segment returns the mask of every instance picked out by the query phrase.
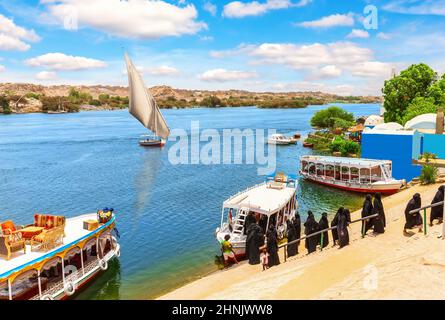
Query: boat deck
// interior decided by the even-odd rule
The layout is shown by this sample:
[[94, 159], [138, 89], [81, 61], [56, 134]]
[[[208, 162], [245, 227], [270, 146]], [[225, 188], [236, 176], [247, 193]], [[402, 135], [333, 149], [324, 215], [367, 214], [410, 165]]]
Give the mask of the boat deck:
[[270, 186], [270, 183], [264, 183], [248, 189], [225, 201], [223, 206], [237, 208], [246, 207], [255, 210], [255, 208], [265, 213], [266, 214], [274, 212], [289, 202], [289, 199], [295, 194], [295, 188], [291, 187], [286, 187], [285, 184], [271, 182], [277, 186], [276, 188]]
[[61, 251], [73, 245], [77, 242], [92, 235], [102, 228], [104, 226], [100, 226], [97, 230], [90, 231], [83, 229], [83, 221], [91, 219], [97, 219], [97, 213], [90, 213], [66, 219], [65, 228], [65, 236], [62, 244], [48, 251], [31, 251], [30, 245], [26, 245], [26, 255], [22, 251], [16, 252], [12, 254], [10, 260], [6, 260], [6, 256], [0, 256], [0, 279], [6, 277], [11, 273], [21, 269], [28, 264], [40, 261], [51, 256], [57, 252]]

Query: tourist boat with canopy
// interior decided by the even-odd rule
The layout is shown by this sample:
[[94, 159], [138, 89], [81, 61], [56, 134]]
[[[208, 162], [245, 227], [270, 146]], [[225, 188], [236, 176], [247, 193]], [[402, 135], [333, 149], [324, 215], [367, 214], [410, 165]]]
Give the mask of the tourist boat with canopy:
[[244, 230], [244, 225], [246, 218], [249, 213], [253, 213], [258, 223], [262, 228], [264, 233], [268, 230], [271, 225], [274, 226], [280, 239], [284, 237], [286, 230], [286, 221], [294, 216], [298, 206], [296, 198], [296, 191], [297, 185], [295, 177], [287, 176], [281, 173], [271, 176], [263, 183], [256, 185], [236, 194], [224, 201], [222, 208], [220, 227], [216, 229], [215, 234], [216, 238], [219, 243], [224, 240], [226, 235], [230, 235], [230, 242], [237, 257], [243, 257], [245, 254], [245, 248], [246, 236]]
[[154, 98], [147, 89], [140, 74], [136, 69], [133, 63], [127, 54], [125, 54], [125, 58], [127, 69], [129, 85], [129, 113], [138, 120], [143, 126], [152, 131], [155, 135], [145, 136], [139, 141], [139, 145], [146, 147], [160, 147], [164, 146], [170, 133], [170, 130]]
[[0, 300], [57, 300], [66, 299], [78, 293], [80, 289], [108, 268], [108, 263], [112, 258], [120, 256], [120, 246], [116, 238], [115, 223], [115, 217], [112, 208], [89, 214], [85, 214], [70, 218], [45, 214], [35, 214], [34, 223], [27, 226], [19, 226], [10, 221], [1, 222], [0, 249]]
[[393, 194], [399, 191], [406, 182], [403, 180], [397, 180], [392, 177], [392, 161], [388, 160], [383, 160], [363, 159], [338, 157], [310, 155], [300, 156], [300, 174], [303, 178], [325, 185], [345, 190], [364, 193], [372, 193]]

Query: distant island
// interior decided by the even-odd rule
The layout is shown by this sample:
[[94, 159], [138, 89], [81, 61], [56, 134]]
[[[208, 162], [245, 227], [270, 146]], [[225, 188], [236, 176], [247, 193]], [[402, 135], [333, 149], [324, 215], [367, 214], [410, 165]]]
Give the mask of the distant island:
[[[93, 110], [111, 110], [124, 109], [128, 107], [128, 88], [121, 86], [105, 86], [101, 85], [91, 86], [77, 86], [61, 85], [47, 86], [31, 84], [3, 83], [0, 87], [0, 113], [41, 113], [62, 111], [63, 112], [73, 112]], [[260, 108], [303, 108], [309, 105], [330, 103], [334, 102], [343, 103], [381, 103], [383, 98], [375, 96], [343, 96], [320, 92], [252, 92], [241, 90], [220, 90], [216, 91], [198, 90], [175, 89], [168, 86], [157, 86], [148, 88], [161, 108], [224, 107], [256, 106]]]

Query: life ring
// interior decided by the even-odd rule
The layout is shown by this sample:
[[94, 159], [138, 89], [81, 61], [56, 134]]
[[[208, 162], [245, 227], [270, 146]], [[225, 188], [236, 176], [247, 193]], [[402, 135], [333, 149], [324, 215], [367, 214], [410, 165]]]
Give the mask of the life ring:
[[104, 271], [107, 270], [108, 266], [108, 262], [106, 260], [102, 259], [99, 260], [99, 265], [100, 269]]
[[67, 281], [64, 287], [64, 292], [69, 296], [73, 295], [75, 292], [75, 288], [76, 290], [74, 283], [71, 281]]
[[53, 300], [55, 299], [51, 296], [53, 295], [47, 294], [45, 295], [44, 295], [39, 299], [42, 300]]

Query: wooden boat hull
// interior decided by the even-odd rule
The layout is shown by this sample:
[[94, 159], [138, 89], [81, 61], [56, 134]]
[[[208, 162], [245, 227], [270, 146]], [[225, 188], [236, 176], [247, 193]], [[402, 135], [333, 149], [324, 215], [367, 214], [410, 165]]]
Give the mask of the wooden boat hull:
[[327, 179], [321, 177], [317, 177], [311, 176], [306, 173], [300, 171], [300, 175], [306, 179], [323, 185], [344, 190], [349, 191], [361, 193], [375, 193], [379, 192], [383, 194], [389, 195], [394, 194], [398, 192], [402, 186], [402, 183], [398, 182], [391, 183], [385, 184], [358, 184], [350, 183], [346, 181], [339, 181]]
[[139, 140], [139, 145], [145, 147], [163, 147], [165, 145], [165, 141], [161, 140], [141, 140], [140, 142]]
[[314, 145], [311, 143], [303, 143], [303, 147], [309, 148], [313, 148]]

